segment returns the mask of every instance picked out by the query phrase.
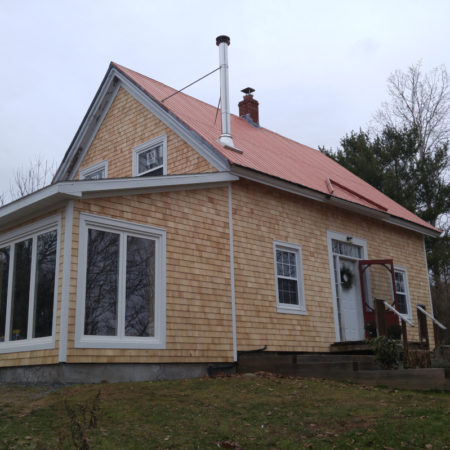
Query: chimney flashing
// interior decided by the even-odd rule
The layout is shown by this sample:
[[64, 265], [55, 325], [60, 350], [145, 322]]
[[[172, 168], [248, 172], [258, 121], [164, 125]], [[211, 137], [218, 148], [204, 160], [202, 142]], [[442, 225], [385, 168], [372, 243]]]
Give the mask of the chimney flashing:
[[245, 120], [251, 125], [256, 128], [258, 128], [260, 127], [259, 123], [254, 122], [252, 118], [250, 113], [248, 113], [241, 116], [241, 118]]

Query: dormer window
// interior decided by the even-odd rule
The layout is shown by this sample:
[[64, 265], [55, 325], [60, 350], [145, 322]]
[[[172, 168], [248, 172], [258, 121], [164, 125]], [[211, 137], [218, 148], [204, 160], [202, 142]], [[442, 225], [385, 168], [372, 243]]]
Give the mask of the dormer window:
[[133, 176], [161, 176], [167, 174], [167, 137], [164, 133], [163, 135], [144, 143], [138, 146], [133, 149]]
[[80, 180], [95, 180], [107, 178], [108, 174], [108, 161], [106, 160], [101, 162], [100, 162], [80, 171]]

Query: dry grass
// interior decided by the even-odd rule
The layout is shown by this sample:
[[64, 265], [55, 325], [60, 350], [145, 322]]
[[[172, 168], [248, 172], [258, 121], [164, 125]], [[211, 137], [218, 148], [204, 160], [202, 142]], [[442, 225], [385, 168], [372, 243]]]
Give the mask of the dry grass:
[[[80, 385], [57, 389], [34, 387], [0, 386], [0, 448], [245, 448], [407, 448], [449, 448], [450, 398], [449, 392], [417, 392], [368, 387], [333, 381], [278, 377], [268, 374], [260, 374], [255, 377], [237, 376], [222, 378], [140, 383], [128, 383], [93, 385]], [[72, 430], [80, 430], [75, 440]]]

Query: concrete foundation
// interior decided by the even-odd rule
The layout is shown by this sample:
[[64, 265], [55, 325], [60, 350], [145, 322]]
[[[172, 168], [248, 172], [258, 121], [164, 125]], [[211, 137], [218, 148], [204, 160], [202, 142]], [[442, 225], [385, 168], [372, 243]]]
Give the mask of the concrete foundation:
[[144, 381], [169, 380], [201, 377], [208, 374], [208, 368], [215, 365], [209, 364], [70, 364], [60, 363], [62, 364], [50, 365], [12, 367], [0, 368], [0, 383], [31, 384], [67, 384], [113, 382]]

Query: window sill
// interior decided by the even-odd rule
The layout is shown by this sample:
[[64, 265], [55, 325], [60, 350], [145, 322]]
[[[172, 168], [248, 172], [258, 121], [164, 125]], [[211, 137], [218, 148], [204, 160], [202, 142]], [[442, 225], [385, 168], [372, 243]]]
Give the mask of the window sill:
[[278, 304], [277, 307], [277, 313], [288, 314], [307, 315], [307, 314], [306, 310], [298, 306], [287, 306]]
[[136, 338], [132, 337], [128, 338], [118, 338], [114, 336], [91, 336], [87, 337], [85, 336], [75, 342], [75, 348], [96, 348], [119, 349], [165, 349], [165, 342], [163, 339], [154, 337], [148, 338]]
[[0, 344], [0, 354], [21, 352], [30, 351], [46, 350], [55, 348], [55, 341], [53, 337], [48, 337], [46, 338], [37, 338], [32, 340], [12, 341], [6, 342], [8, 343], [2, 342]]

